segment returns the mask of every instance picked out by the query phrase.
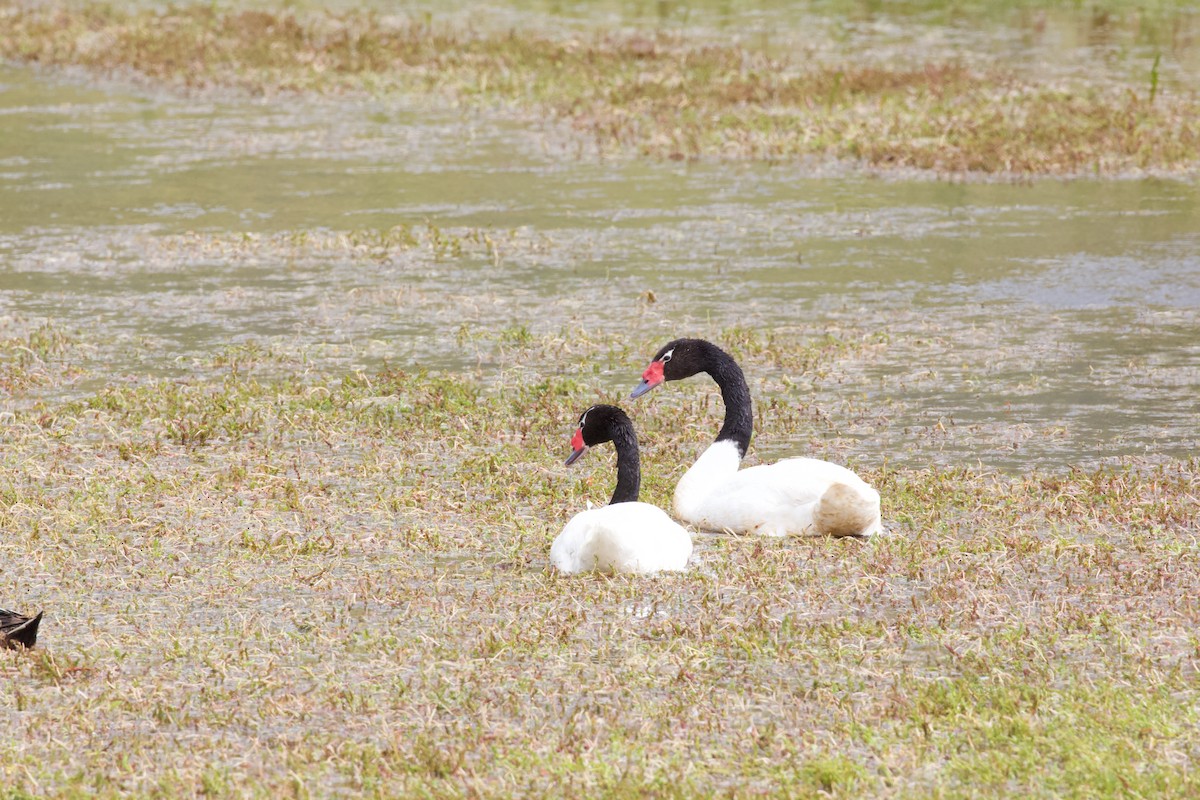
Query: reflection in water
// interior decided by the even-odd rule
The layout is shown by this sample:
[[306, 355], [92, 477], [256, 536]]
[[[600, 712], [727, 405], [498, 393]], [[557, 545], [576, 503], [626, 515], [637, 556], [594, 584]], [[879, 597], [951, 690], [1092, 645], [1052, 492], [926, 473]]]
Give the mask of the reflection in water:
[[[716, 336], [727, 326], [884, 337], [882, 354], [850, 367], [851, 385], [825, 386], [819, 376], [759, 374], [761, 392], [801, 408], [821, 404], [834, 423], [831, 435], [898, 462], [979, 461], [1008, 468], [1092, 461], [1120, 454], [1183, 457], [1195, 453], [1200, 375], [1200, 188], [1170, 181], [1040, 182], [1030, 186], [870, 180], [804, 166], [690, 165], [564, 159], [561, 132], [397, 101], [290, 98], [287, 103], [192, 98], [89, 89], [28, 71], [4, 69], [0, 79], [0, 337], [22, 321], [46, 319], [88, 334], [98, 380], [121, 374], [184, 374], [228, 345], [261, 342], [301, 351], [337, 367], [415, 363], [434, 368], [496, 368], [494, 361], [459, 344], [461, 326], [492, 330], [523, 324], [535, 333], [647, 331]], [[314, 243], [335, 241], [339, 231], [388, 229], [399, 224], [486, 231], [502, 245], [493, 253], [436, 256], [427, 242], [412, 252], [374, 256]], [[614, 392], [624, 391], [646, 353], [599, 377]], [[822, 446], [820, 433], [801, 443], [759, 438], [762, 456]], [[648, 289], [659, 299], [652, 307], [637, 300]], [[85, 381], [63, 391], [94, 389]]]

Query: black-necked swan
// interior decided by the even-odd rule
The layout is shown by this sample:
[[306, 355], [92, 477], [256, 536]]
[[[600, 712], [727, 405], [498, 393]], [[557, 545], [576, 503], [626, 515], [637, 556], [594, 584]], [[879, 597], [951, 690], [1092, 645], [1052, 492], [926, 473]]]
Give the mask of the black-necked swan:
[[0, 609], [0, 648], [15, 649], [17, 645], [29, 648], [35, 646], [38, 628], [43, 615], [40, 611], [35, 617], [25, 616], [8, 610]]
[[658, 350], [631, 396], [636, 398], [666, 381], [684, 379], [706, 371], [719, 386], [726, 409], [724, 423], [717, 438], [682, 477], [676, 487], [673, 502], [676, 517], [699, 528], [740, 534], [866, 536], [882, 532], [879, 494], [850, 469], [822, 460], [798, 457], [740, 470], [740, 463], [749, 446], [753, 427], [751, 398], [742, 370], [729, 354], [706, 340], [683, 338], [671, 342]]
[[693, 547], [690, 534], [658, 507], [638, 501], [640, 482], [639, 451], [634, 427], [628, 416], [618, 408], [610, 405], [594, 405], [581, 414], [571, 442], [572, 452], [565, 463], [572, 464], [591, 446], [612, 441], [617, 453], [617, 484], [609, 505], [580, 512], [571, 519], [552, 544], [550, 555], [552, 564], [565, 573], [576, 573], [589, 570], [646, 574], [662, 571], [684, 570]]

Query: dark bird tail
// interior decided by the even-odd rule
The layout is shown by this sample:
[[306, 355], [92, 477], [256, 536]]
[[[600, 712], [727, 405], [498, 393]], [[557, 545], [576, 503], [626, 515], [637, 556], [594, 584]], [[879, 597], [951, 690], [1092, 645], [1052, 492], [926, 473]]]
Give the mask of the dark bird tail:
[[29, 617], [0, 609], [0, 646], [12, 649], [17, 645], [29, 648], [35, 646], [39, 625], [45, 612], [40, 612], [34, 617]]

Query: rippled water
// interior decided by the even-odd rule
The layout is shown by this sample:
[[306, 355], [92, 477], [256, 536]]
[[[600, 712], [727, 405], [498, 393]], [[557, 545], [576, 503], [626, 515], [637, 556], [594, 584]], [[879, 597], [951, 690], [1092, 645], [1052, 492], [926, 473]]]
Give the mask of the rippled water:
[[[664, 338], [731, 327], [879, 335], [887, 346], [853, 370], [853, 385], [830, 387], [809, 376], [755, 376], [766, 391], [830, 406], [837, 433], [903, 463], [970, 460], [1012, 469], [1086, 463], [1124, 455], [1177, 458], [1195, 455], [1200, 418], [1200, 187], [1166, 180], [1040, 181], [1027, 185], [870, 178], [820, 164], [683, 164], [601, 159], [582, 152], [563, 131], [494, 114], [399, 99], [181, 97], [113, 81], [0, 67], [0, 337], [43, 319], [96, 338], [92, 368], [100, 376], [186, 374], [196, 361], [237, 343], [303, 349], [346, 367], [387, 362], [455, 369], [481, 366], [456, 335], [464, 324], [492, 330], [521, 325], [532, 331], [661, 329]], [[398, 224], [487, 231], [502, 243], [498, 257], [364, 259], [279, 245], [238, 253], [204, 244], [213, 237], [278, 236], [389, 228]], [[600, 380], [623, 390], [641, 369], [637, 361], [607, 366]], [[65, 393], [93, 390], [94, 380], [66, 387]]]

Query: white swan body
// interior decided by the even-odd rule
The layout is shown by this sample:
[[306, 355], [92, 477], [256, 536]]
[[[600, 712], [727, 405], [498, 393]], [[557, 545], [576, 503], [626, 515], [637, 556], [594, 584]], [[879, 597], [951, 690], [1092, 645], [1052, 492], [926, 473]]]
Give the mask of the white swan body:
[[571, 519], [552, 544], [550, 558], [553, 565], [563, 572], [571, 574], [592, 570], [606, 572], [648, 574], [664, 571], [680, 571], [685, 569], [693, 547], [690, 534], [658, 507], [643, 502], [624, 502], [580, 512]]
[[734, 441], [720, 440], [711, 445], [679, 481], [674, 494], [673, 507], [677, 517], [701, 529], [739, 534], [754, 534], [772, 536], [846, 535], [869, 536], [882, 532], [879, 494], [848, 468], [825, 461], [802, 457], [790, 458], [771, 464], [739, 469], [741, 459]]

